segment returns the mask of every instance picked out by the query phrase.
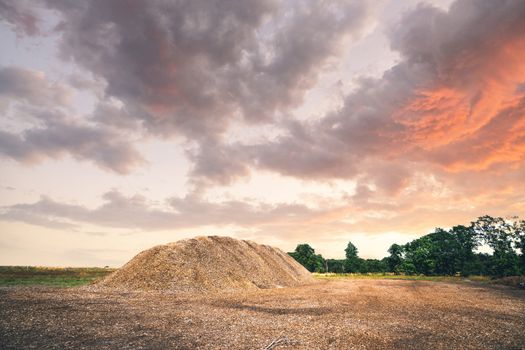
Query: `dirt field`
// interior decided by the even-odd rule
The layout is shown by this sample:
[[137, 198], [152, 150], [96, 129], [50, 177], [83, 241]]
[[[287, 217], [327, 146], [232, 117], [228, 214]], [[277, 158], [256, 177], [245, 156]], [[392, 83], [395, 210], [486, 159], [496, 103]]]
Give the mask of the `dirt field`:
[[414, 281], [343, 279], [317, 282], [310, 286], [223, 294], [210, 294], [195, 296], [184, 294], [153, 293], [91, 292], [81, 289], [24, 288], [0, 288], [0, 348], [27, 349], [31, 348], [84, 349], [263, 349], [276, 338], [286, 335], [290, 344], [280, 346], [276, 349], [489, 349], [525, 349], [525, 291], [501, 286]]

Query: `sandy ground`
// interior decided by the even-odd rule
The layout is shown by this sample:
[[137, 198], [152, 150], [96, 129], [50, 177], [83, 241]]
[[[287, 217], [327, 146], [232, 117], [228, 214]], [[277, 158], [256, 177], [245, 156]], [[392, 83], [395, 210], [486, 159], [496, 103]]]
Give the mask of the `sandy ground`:
[[5, 349], [141, 349], [263, 349], [279, 336], [286, 336], [290, 342], [275, 349], [525, 349], [525, 291], [508, 287], [473, 284], [454, 284], [418, 281], [368, 280], [332, 280], [301, 287], [254, 291], [242, 293], [196, 295], [156, 293], [91, 292], [82, 289], [18, 288], [0, 288], [0, 348]]

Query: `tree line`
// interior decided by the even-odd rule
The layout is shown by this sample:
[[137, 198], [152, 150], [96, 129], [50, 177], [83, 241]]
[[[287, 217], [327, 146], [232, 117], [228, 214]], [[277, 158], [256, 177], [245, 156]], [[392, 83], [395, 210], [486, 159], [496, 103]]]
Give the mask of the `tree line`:
[[[311, 272], [356, 273], [390, 273], [413, 275], [419, 274], [428, 275], [483, 275], [499, 277], [525, 274], [525, 221], [515, 217], [507, 219], [488, 216], [479, 217], [468, 226], [461, 225], [455, 226], [448, 230], [437, 228], [431, 233], [416, 239], [403, 245], [393, 243], [388, 250], [389, 255], [380, 260], [376, 259], [363, 259], [358, 256], [358, 248], [350, 241], [345, 250], [345, 259], [325, 259], [308, 244], [298, 244], [294, 252], [287, 253]], [[492, 252], [490, 254], [477, 251], [480, 246], [488, 246]]]

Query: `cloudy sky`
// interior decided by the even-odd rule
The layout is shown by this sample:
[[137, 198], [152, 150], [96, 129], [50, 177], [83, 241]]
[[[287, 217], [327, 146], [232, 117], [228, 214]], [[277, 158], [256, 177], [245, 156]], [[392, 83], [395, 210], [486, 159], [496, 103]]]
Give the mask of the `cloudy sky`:
[[398, 1], [202, 0], [145, 1], [133, 0], [0, 0], [0, 265], [119, 266], [141, 250], [155, 245], [197, 235], [216, 234], [248, 239], [289, 250], [306, 241], [326, 257], [342, 257], [349, 239], [359, 248], [361, 257], [382, 258], [392, 243], [404, 243], [436, 228], [468, 223], [483, 214], [503, 216], [525, 214], [525, 0]]

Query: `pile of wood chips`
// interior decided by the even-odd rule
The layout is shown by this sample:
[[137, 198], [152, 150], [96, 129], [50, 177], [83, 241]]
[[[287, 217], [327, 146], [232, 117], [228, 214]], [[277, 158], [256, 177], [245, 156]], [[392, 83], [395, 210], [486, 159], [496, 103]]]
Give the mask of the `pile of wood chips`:
[[214, 291], [224, 291], [244, 289], [272, 288], [290, 286], [295, 286], [312, 281], [312, 277], [308, 271], [282, 250], [265, 245], [261, 245], [250, 241], [233, 239], [228, 237], [210, 236], [184, 240], [154, 247], [140, 253], [121, 268], [98, 283], [96, 287], [133, 290], [170, 291], [179, 292]]

